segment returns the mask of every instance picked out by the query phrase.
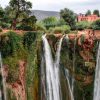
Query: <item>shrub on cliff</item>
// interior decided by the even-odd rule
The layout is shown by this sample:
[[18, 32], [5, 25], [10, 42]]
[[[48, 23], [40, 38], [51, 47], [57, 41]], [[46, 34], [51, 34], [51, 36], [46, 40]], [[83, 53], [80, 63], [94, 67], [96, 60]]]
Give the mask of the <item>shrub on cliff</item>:
[[19, 35], [12, 31], [10, 31], [0, 36], [0, 50], [2, 53], [3, 57], [5, 57], [11, 55], [18, 49], [19, 49], [20, 41], [21, 41], [21, 37]]
[[79, 30], [83, 30], [89, 28], [91, 23], [90, 23], [86, 21], [82, 21], [77, 23], [76, 24], [76, 29]]
[[33, 28], [32, 27], [27, 25], [21, 24], [22, 25], [17, 25], [16, 29], [20, 30], [29, 31], [33, 31]]
[[100, 30], [100, 19], [98, 20], [96, 20], [96, 21], [92, 23], [91, 28], [94, 30]]
[[36, 23], [33, 28], [34, 28], [34, 31], [37, 31], [46, 32], [46, 30], [45, 26], [41, 23]]
[[61, 26], [63, 30], [63, 34], [64, 33], [68, 34], [70, 32], [71, 28], [69, 25], [64, 25], [62, 26]]
[[30, 48], [32, 44], [35, 40], [36, 39], [36, 35], [39, 33], [35, 32], [26, 32], [23, 37], [23, 43], [26, 48], [30, 49]]
[[53, 29], [53, 33], [57, 34], [62, 33], [63, 33], [63, 31], [62, 27], [56, 27]]
[[71, 29], [69, 25], [63, 25], [58, 27], [52, 28], [51, 29], [50, 27], [49, 32], [52, 32], [56, 34], [58, 33], [62, 33], [66, 34], [70, 32], [70, 28]]

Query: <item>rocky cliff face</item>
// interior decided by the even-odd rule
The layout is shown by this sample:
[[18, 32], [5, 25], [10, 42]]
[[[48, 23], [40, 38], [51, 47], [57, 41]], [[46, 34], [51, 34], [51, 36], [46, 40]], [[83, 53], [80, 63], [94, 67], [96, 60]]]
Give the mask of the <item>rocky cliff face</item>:
[[[60, 74], [61, 72], [61, 83], [63, 88], [62, 89], [63, 97], [67, 97], [65, 95], [64, 89], [66, 88], [65, 80], [65, 76], [62, 74], [65, 73], [61, 70], [64, 69], [68, 69], [70, 73], [70, 76], [74, 77], [75, 81], [74, 85], [74, 90], [75, 100], [81, 100], [83, 99], [88, 100], [92, 100], [93, 94], [92, 94], [93, 92], [94, 76], [96, 61], [96, 55], [98, 47], [98, 40], [99, 34], [97, 34], [92, 31], [79, 31], [78, 34], [72, 34], [64, 35], [62, 46], [61, 55], [60, 67], [61, 67]], [[54, 60], [55, 58], [55, 53], [57, 49], [57, 45], [59, 40], [62, 36], [62, 34], [56, 34], [52, 35], [47, 35], [47, 38], [49, 42], [52, 51], [53, 57]]]
[[[75, 81], [75, 86], [74, 90], [75, 96], [75, 100], [81, 100], [83, 99], [88, 100], [92, 100], [93, 85], [94, 79], [96, 60], [96, 55], [98, 47], [98, 40], [100, 39], [100, 35], [98, 31], [86, 30], [88, 31], [80, 31], [76, 34], [72, 34], [64, 35], [63, 41], [62, 45], [61, 54], [61, 59], [60, 63], [61, 67], [61, 77], [63, 96], [64, 98], [66, 95], [66, 91], [64, 91], [64, 88], [66, 88], [64, 72], [63, 73], [63, 69], [68, 69], [70, 73], [70, 76], [74, 77]], [[18, 49], [23, 46], [19, 46], [18, 43], [20, 42], [16, 43], [16, 46], [19, 48], [16, 50], [14, 50], [15, 55], [10, 55], [6, 57], [8, 58], [3, 58], [4, 64], [4, 73], [7, 83], [7, 94], [10, 99], [11, 100], [15, 99], [20, 100], [34, 100], [40, 100], [41, 85], [40, 80], [41, 60], [41, 59], [43, 48], [42, 40], [40, 39], [39, 39], [32, 45], [33, 47], [26, 54], [25, 48]], [[59, 39], [63, 36], [62, 34], [50, 34], [46, 36], [48, 40], [52, 51], [53, 59], [55, 59], [55, 54], [57, 50], [57, 47]], [[9, 38], [5, 38], [3, 39], [2, 39], [5, 44], [8, 43], [6, 39], [8, 39]], [[27, 77], [26, 79], [26, 75], [27, 73]], [[12, 77], [14, 78], [16, 79], [12, 79]], [[6, 44], [5, 47], [3, 48], [6, 48]], [[22, 60], [25, 59], [27, 60]], [[10, 83], [9, 81], [10, 79]]]
[[[16, 82], [10, 83], [6, 82], [6, 87], [7, 91], [9, 88], [11, 90], [13, 95], [14, 95], [17, 100], [27, 100], [26, 97], [25, 83], [25, 77], [26, 69], [25, 71], [26, 66], [26, 62], [23, 60], [19, 60], [18, 65], [19, 69], [18, 67], [19, 71], [18, 76], [18, 80]], [[7, 80], [9, 72], [9, 70], [7, 66], [8, 65], [4, 65], [3, 69], [4, 68], [3, 70], [5, 79]], [[12, 99], [13, 99], [13, 98], [12, 97]]]

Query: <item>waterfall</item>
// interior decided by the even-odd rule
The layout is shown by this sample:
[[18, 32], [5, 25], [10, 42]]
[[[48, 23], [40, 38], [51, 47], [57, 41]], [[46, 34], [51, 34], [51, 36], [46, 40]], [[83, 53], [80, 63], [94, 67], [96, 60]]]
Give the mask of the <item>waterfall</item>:
[[94, 88], [94, 95], [93, 100], [100, 100], [100, 42], [99, 45], [97, 57], [97, 61], [95, 73], [95, 77]]
[[59, 97], [60, 95], [59, 99], [60, 98], [59, 100], [62, 100], [61, 89], [60, 85], [60, 81], [59, 77], [60, 71], [59, 73], [60, 69], [59, 71], [60, 65], [59, 67], [60, 59], [60, 55], [62, 43], [63, 37], [62, 37], [59, 42], [56, 54], [56, 58], [54, 64], [55, 72], [56, 76], [55, 80], [57, 81], [55, 81], [58, 88], [57, 89], [58, 94], [60, 94]]
[[60, 55], [62, 40], [63, 39], [62, 37], [59, 43], [59, 46], [56, 53], [56, 59], [54, 63], [53, 59], [50, 46], [46, 38], [46, 35], [45, 35], [43, 36], [42, 36], [44, 47], [44, 54], [46, 66], [46, 77], [47, 91], [47, 100], [62, 100], [61, 95], [60, 85], [59, 72], [59, 67]]
[[3, 89], [4, 99], [2, 100], [7, 100], [6, 93], [6, 83], [4, 75], [4, 73], [3, 69], [4, 71], [2, 61], [1, 52], [0, 54], [0, 63], [1, 71], [2, 79]]
[[[70, 80], [69, 70], [67, 69], [65, 69], [65, 74], [68, 85], [69, 90], [70, 94], [71, 100], [74, 100], [73, 90], [74, 88], [74, 79], [72, 75], [71, 79], [71, 83]], [[73, 72], [75, 69], [75, 59], [74, 57], [73, 60]], [[74, 48], [74, 56], [75, 58], [75, 47], [76, 43], [76, 39], [75, 37]], [[67, 34], [66, 37], [66, 41], [69, 42], [69, 38]]]
[[[75, 72], [75, 57], [76, 51], [75, 53], [76, 47], [76, 36], [74, 42], [74, 46], [73, 50], [74, 48], [73, 53], [73, 72]], [[74, 83], [75, 81], [73, 75], [72, 78], [72, 91], [74, 95]]]
[[71, 100], [74, 100], [73, 92], [71, 88], [71, 86], [69, 80], [69, 71], [66, 69], [65, 68], [66, 79], [68, 83], [68, 86], [70, 94]]

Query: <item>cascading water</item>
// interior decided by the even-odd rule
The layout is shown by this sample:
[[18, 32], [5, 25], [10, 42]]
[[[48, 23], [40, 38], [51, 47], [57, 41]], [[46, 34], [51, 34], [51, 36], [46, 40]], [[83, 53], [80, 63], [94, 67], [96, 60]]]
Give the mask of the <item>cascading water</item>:
[[99, 45], [97, 57], [97, 61], [95, 73], [95, 77], [94, 88], [94, 95], [93, 100], [100, 100], [100, 42]]
[[44, 49], [44, 54], [46, 66], [46, 76], [47, 90], [47, 100], [62, 100], [60, 87], [59, 74], [59, 67], [60, 55], [62, 40], [64, 38], [60, 38], [62, 39], [60, 40], [58, 49], [57, 50], [55, 63], [53, 60], [51, 51], [50, 46], [46, 38], [46, 35], [45, 35], [41, 38], [43, 39]]
[[3, 100], [7, 100], [6, 93], [6, 84], [4, 74], [2, 62], [1, 52], [0, 54], [0, 64], [1, 70], [2, 80], [3, 88], [3, 92], [4, 96], [3, 94]]
[[62, 43], [63, 37], [62, 37], [59, 42], [56, 54], [56, 57], [54, 65], [56, 77], [56, 84], [58, 88], [57, 87], [58, 91], [57, 89], [58, 93], [59, 95], [60, 93], [60, 99], [58, 100], [62, 100], [61, 89], [60, 85], [60, 81], [59, 74], [60, 74], [59, 70], [60, 66], [59, 67], [60, 59], [60, 55]]
[[68, 84], [68, 86], [70, 94], [71, 100], [74, 100], [74, 98], [73, 94], [69, 80], [69, 72], [66, 68], [65, 70], [66, 77]]
[[[69, 90], [70, 94], [69, 92], [71, 99], [72, 100], [74, 100], [73, 90], [74, 86], [74, 79], [75, 78], [71, 77], [72, 82], [70, 84], [70, 80], [69, 73], [68, 69], [63, 69], [65, 70], [65, 74], [68, 85]], [[75, 61], [75, 57], [73, 60], [73, 72], [75, 67], [75, 65], [74, 67]], [[75, 55], [75, 48], [76, 40], [75, 38], [74, 49], [74, 57]], [[67, 34], [66, 37], [67, 43], [69, 40], [69, 38]]]
[[[75, 72], [75, 55], [76, 51], [75, 53], [76, 45], [76, 36], [75, 38], [74, 42], [75, 40], [74, 45], [74, 47], [73, 50], [74, 48], [73, 53], [73, 72]], [[72, 91], [74, 95], [74, 83], [75, 81], [73, 75], [72, 78]]]

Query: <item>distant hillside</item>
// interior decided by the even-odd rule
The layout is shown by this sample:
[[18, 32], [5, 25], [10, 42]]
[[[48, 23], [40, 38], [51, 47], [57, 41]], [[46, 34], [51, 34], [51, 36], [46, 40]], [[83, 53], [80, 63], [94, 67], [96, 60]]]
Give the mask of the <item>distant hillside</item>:
[[48, 17], [55, 16], [53, 17], [60, 18], [60, 16], [59, 12], [53, 11], [48, 11], [36, 10], [32, 10], [32, 15], [35, 15], [37, 19], [38, 20], [42, 20]]

